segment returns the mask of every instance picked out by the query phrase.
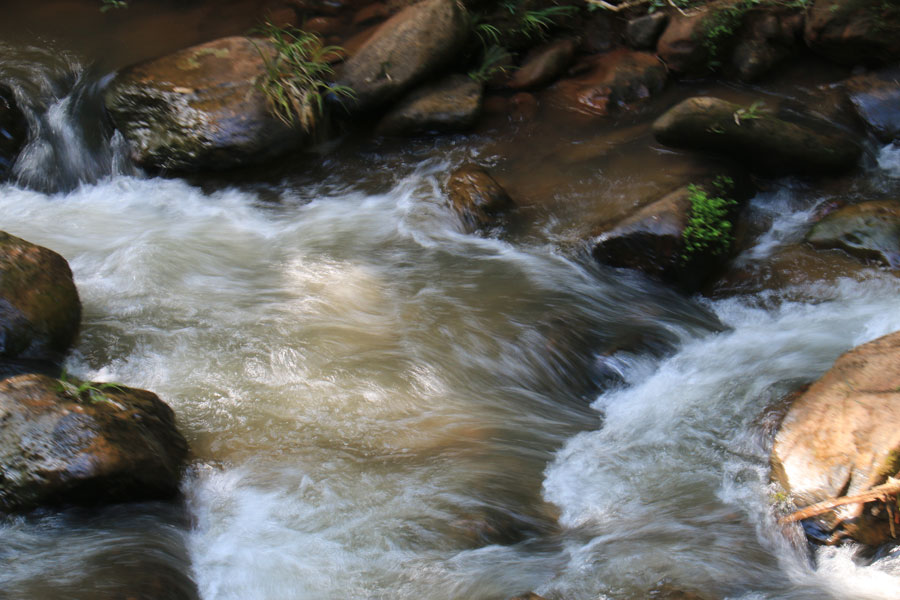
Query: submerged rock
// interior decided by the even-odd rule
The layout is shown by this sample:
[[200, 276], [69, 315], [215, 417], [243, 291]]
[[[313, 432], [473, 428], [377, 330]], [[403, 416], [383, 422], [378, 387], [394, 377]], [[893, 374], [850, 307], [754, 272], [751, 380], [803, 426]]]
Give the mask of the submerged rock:
[[[831, 369], [793, 402], [777, 434], [772, 452], [773, 476], [791, 496], [798, 508], [840, 496], [857, 494], [885, 482], [888, 476], [895, 476], [900, 468], [900, 333], [894, 333], [853, 349], [839, 357]], [[824, 517], [830, 530], [839, 518], [845, 520], [845, 530], [855, 539], [863, 543], [876, 545], [891, 540], [886, 512], [873, 503], [862, 506], [849, 504]]]
[[835, 248], [840, 249], [863, 261], [872, 260], [894, 268], [900, 267], [900, 200], [878, 200], [847, 206], [827, 216], [814, 226], [807, 236], [807, 241], [815, 247], [824, 249]]
[[837, 62], [852, 64], [859, 62], [886, 62], [900, 57], [900, 4], [891, 0], [815, 0], [809, 9], [805, 29], [805, 39], [810, 48]]
[[575, 77], [559, 81], [553, 88], [553, 95], [564, 108], [578, 112], [594, 115], [607, 115], [645, 101], [662, 91], [668, 81], [668, 74], [664, 65], [653, 55], [649, 53], [632, 51], [624, 48], [589, 58], [581, 66], [585, 72]]
[[455, 0], [423, 0], [390, 17], [346, 62], [340, 70], [338, 80], [355, 91], [355, 98], [346, 104], [360, 112], [376, 109], [401, 96], [412, 87], [459, 57], [459, 52], [469, 33], [468, 18], [464, 8]]
[[711, 97], [694, 97], [683, 101], [662, 115], [653, 123], [653, 133], [658, 141], [669, 146], [731, 157], [758, 170], [776, 173], [831, 173], [847, 171], [854, 168], [862, 154], [862, 148], [855, 136], [819, 119], [808, 118], [801, 123], [779, 118], [761, 104], [744, 106]]
[[177, 494], [181, 467], [187, 455], [187, 444], [176, 428], [172, 410], [151, 392], [115, 385], [64, 381], [34, 374], [19, 376], [0, 382], [0, 510], [7, 512], [27, 510], [40, 506], [62, 504], [94, 504], [170, 498]]
[[850, 78], [843, 85], [852, 106], [859, 117], [881, 142], [890, 142], [900, 137], [900, 66]]
[[68, 263], [62, 256], [50, 250], [0, 231], [0, 357], [7, 359], [32, 359], [54, 363], [59, 361], [75, 339], [79, 328], [81, 313], [81, 305]]
[[104, 94], [105, 104], [115, 124], [128, 141], [134, 161], [146, 167], [182, 170], [223, 169], [249, 163], [256, 163], [299, 146], [306, 138], [301, 128], [289, 126], [272, 114], [259, 84], [266, 71], [263, 53], [274, 57], [274, 47], [265, 40], [229, 36], [128, 67], [119, 72]]
[[17, 105], [12, 90], [0, 83], [0, 182], [8, 177], [19, 152], [27, 137], [27, 127], [24, 115]]
[[469, 231], [495, 226], [502, 223], [503, 214], [515, 208], [515, 204], [506, 192], [487, 171], [479, 167], [468, 165], [458, 169], [451, 174], [446, 186], [452, 206], [460, 216]]
[[456, 74], [445, 78], [438, 82], [414, 91], [384, 117], [377, 128], [379, 133], [387, 135], [399, 135], [430, 132], [446, 132], [461, 131], [471, 128], [476, 122], [481, 110], [483, 95], [483, 84], [474, 81], [466, 75]]

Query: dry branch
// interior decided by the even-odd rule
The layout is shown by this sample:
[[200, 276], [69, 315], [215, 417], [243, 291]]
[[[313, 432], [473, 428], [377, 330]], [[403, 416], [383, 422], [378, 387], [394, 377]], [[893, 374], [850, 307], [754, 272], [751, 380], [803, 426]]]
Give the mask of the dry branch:
[[850, 496], [844, 496], [820, 502], [801, 509], [780, 519], [781, 524], [791, 523], [820, 515], [840, 506], [851, 504], [856, 504], [880, 501], [888, 504], [890, 500], [896, 502], [898, 494], [900, 494], [900, 479], [888, 478], [888, 482], [870, 489], [864, 492]]

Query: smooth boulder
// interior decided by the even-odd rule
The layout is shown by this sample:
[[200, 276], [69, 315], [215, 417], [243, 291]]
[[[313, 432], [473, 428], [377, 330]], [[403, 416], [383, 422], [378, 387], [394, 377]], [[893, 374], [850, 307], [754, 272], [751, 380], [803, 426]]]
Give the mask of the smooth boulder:
[[338, 73], [339, 83], [353, 89], [355, 96], [344, 104], [350, 109], [361, 112], [377, 109], [400, 97], [416, 84], [431, 76], [460, 57], [460, 51], [469, 34], [469, 20], [465, 9], [455, 0], [422, 0], [391, 17], [343, 64]]
[[57, 253], [0, 231], [0, 355], [3, 359], [36, 360], [54, 363], [59, 362], [74, 340], [79, 330], [81, 305], [69, 265], [65, 259]]
[[741, 105], [711, 97], [694, 97], [682, 101], [658, 118], [653, 125], [653, 133], [658, 142], [668, 146], [730, 157], [759, 171], [778, 174], [843, 172], [855, 168], [862, 153], [862, 146], [855, 136], [824, 121], [810, 117], [800, 122], [780, 118], [762, 104]]
[[7, 178], [11, 172], [14, 163], [27, 137], [27, 127], [25, 117], [18, 107], [12, 90], [0, 83], [0, 181]]
[[259, 82], [266, 72], [264, 53], [269, 60], [276, 54], [273, 46], [265, 40], [229, 36], [125, 68], [118, 73], [104, 94], [105, 105], [116, 126], [128, 141], [133, 160], [143, 167], [182, 170], [223, 169], [260, 162], [297, 147], [307, 139], [301, 127], [285, 124], [271, 112], [265, 95], [260, 89]]
[[[830, 370], [794, 400], [777, 433], [771, 456], [774, 477], [789, 494], [798, 508], [837, 497], [854, 495], [881, 484], [900, 470], [900, 333], [893, 333], [853, 349], [838, 358]], [[832, 529], [840, 520], [848, 534], [861, 543], [876, 545], [891, 539], [885, 511], [876, 502], [863, 505], [849, 505], [836, 509], [822, 518], [825, 529]]]
[[843, 86], [848, 98], [858, 117], [880, 141], [887, 143], [900, 138], [900, 67], [895, 67], [857, 76], [846, 81]]
[[888, 62], [900, 57], [900, 4], [892, 0], [815, 0], [808, 10], [804, 35], [807, 46], [835, 61], [851, 65], [860, 62]]
[[830, 214], [813, 226], [805, 239], [816, 248], [828, 249], [833, 248], [842, 250], [863, 261], [874, 261], [895, 269], [900, 267], [900, 200], [878, 200], [847, 206]]
[[447, 133], [470, 129], [475, 123], [481, 111], [483, 96], [483, 85], [465, 75], [457, 74], [445, 78], [435, 83], [414, 91], [386, 115], [377, 127], [378, 133], [385, 135], [402, 135], [431, 132]]
[[28, 374], [0, 381], [0, 511], [11, 512], [62, 504], [90, 505], [129, 501], [171, 498], [177, 494], [181, 470], [188, 452], [187, 444], [176, 428], [173, 411], [153, 393], [123, 386], [56, 379], [42, 375]]
[[500, 184], [484, 169], [471, 165], [466, 165], [453, 172], [447, 182], [446, 187], [451, 204], [462, 219], [468, 231], [472, 231], [501, 225], [505, 215], [515, 208], [515, 204]]
[[556, 80], [568, 67], [574, 58], [576, 47], [575, 42], [570, 39], [562, 39], [539, 47], [530, 52], [520, 67], [514, 72], [507, 85], [510, 89], [524, 90], [541, 88]]

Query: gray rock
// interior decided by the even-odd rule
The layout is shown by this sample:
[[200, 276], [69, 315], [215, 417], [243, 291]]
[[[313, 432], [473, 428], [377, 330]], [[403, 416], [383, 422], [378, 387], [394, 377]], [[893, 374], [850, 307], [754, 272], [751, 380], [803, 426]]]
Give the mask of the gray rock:
[[385, 135], [403, 135], [428, 132], [447, 132], [462, 131], [472, 127], [480, 114], [483, 96], [483, 85], [464, 75], [457, 74], [448, 77], [436, 83], [414, 91], [383, 118], [377, 129], [378, 133]]
[[882, 142], [890, 142], [900, 137], [900, 66], [854, 77], [846, 81], [843, 86], [857, 115]]
[[800, 123], [779, 118], [763, 106], [743, 106], [712, 97], [694, 97], [683, 101], [662, 115], [653, 123], [653, 133], [658, 141], [669, 146], [731, 157], [759, 171], [774, 173], [831, 173], [847, 171], [855, 168], [862, 153], [861, 145], [854, 135], [839, 129], [826, 122], [811, 117]]
[[879, 200], [847, 206], [827, 216], [815, 225], [806, 237], [807, 241], [815, 247], [824, 249], [835, 248], [840, 249], [863, 261], [872, 260], [896, 269], [900, 267], [900, 200]]

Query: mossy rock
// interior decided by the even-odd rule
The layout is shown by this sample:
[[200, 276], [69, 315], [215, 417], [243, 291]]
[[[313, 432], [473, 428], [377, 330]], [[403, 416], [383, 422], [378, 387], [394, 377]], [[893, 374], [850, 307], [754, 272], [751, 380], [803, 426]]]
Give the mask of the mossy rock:
[[62, 256], [46, 248], [38, 246], [4, 232], [0, 232], [0, 357], [11, 359], [32, 359], [53, 362], [58, 362], [74, 341], [79, 328], [81, 313], [81, 305], [69, 265]]
[[42, 375], [29, 374], [0, 381], [0, 511], [15, 512], [48, 505], [71, 504], [85, 505], [170, 498], [177, 494], [181, 470], [188, 451], [187, 444], [176, 428], [173, 411], [152, 392], [107, 384], [88, 384], [75, 380], [60, 380]]

